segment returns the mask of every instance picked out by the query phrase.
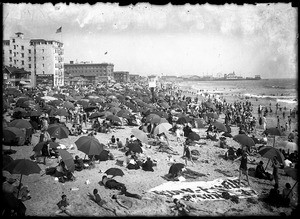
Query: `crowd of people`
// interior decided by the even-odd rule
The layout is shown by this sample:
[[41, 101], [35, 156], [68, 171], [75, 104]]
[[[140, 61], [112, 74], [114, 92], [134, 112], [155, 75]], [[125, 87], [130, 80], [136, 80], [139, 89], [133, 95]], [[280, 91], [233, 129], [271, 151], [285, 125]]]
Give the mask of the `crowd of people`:
[[[124, 156], [122, 165], [131, 170], [156, 171], [153, 167], [157, 165], [156, 160], [145, 154], [143, 148], [148, 147], [135, 135], [128, 136], [124, 144], [114, 131], [123, 125], [134, 126], [146, 134], [148, 138], [153, 140], [153, 144], [161, 149], [170, 154], [175, 153], [169, 141], [168, 135], [172, 134], [176, 137], [177, 145], [183, 149], [182, 157], [187, 167], [189, 162], [193, 167], [195, 164], [190, 146], [196, 142], [190, 137], [199, 126], [205, 127], [206, 131], [205, 140], [219, 142], [219, 146], [228, 150], [225, 154], [225, 158], [234, 162], [240, 160], [239, 173], [239, 184], [245, 174], [249, 187], [248, 165], [249, 155], [254, 151], [249, 145], [245, 145], [237, 150], [226, 143], [226, 138], [232, 138], [230, 126], [237, 126], [240, 134], [245, 134], [252, 138], [258, 145], [263, 146], [268, 143], [267, 134], [257, 139], [257, 129], [260, 125], [264, 131], [268, 126], [267, 117], [273, 115], [271, 104], [267, 107], [258, 106], [258, 122], [254, 115], [252, 101], [236, 101], [229, 103], [224, 99], [218, 99], [213, 95], [207, 97], [207, 101], [200, 101], [197, 97], [193, 98], [184, 96], [180, 91], [175, 92], [167, 89], [162, 89], [152, 96], [152, 104], [156, 109], [149, 109], [148, 106], [134, 113], [132, 108], [139, 108], [138, 101], [128, 98], [124, 104], [118, 105], [121, 110], [126, 110], [132, 115], [121, 117], [117, 121], [108, 116], [117, 113], [106, 114], [114, 107], [112, 99], [103, 104], [96, 102], [87, 106], [75, 100], [74, 107], [65, 108], [62, 102], [53, 108], [49, 106], [49, 102], [43, 99], [42, 91], [37, 88], [26, 94], [36, 102], [36, 108], [45, 109], [40, 116], [23, 115], [13, 110], [16, 105], [12, 94], [4, 93], [9, 106], [6, 110], [10, 113], [13, 119], [27, 118], [33, 127], [26, 135], [26, 144], [30, 144], [33, 133], [39, 133], [39, 140], [38, 144], [42, 144], [41, 150], [33, 151], [32, 160], [39, 162], [43, 157], [43, 164], [47, 165], [47, 159], [58, 159], [58, 166], [46, 168], [45, 173], [58, 178], [58, 182], [72, 181], [77, 180], [60, 157], [56, 147], [50, 146], [56, 142], [56, 138], [52, 137], [48, 131], [49, 125], [58, 123], [66, 128], [71, 136], [81, 136], [86, 135], [94, 137], [99, 133], [105, 133], [112, 136], [105, 145], [107, 148], [97, 155], [88, 155], [88, 159], [80, 158], [77, 154], [74, 158], [75, 171], [84, 171], [95, 167], [95, 162], [115, 159], [112, 150], [116, 149], [123, 152]], [[281, 131], [289, 132], [288, 141], [294, 141], [298, 136], [297, 128], [292, 130], [291, 120], [297, 115], [290, 110], [290, 115], [286, 115], [287, 110], [276, 104], [277, 126]], [[272, 160], [272, 174], [265, 171], [262, 160], [257, 166], [255, 172], [255, 177], [276, 182], [270, 195], [271, 198], [278, 194], [279, 179], [278, 170], [281, 166], [275, 156]], [[101, 182], [106, 188], [120, 190], [120, 195], [138, 199], [142, 199], [141, 195], [128, 192], [126, 185], [104, 175]], [[157, 128], [161, 122], [157, 121], [153, 122], [149, 115], [157, 112], [171, 128], [165, 132], [156, 132]], [[108, 205], [100, 196], [95, 188], [91, 196], [98, 205], [116, 214], [116, 210]], [[66, 195], [62, 195], [62, 199], [57, 205], [59, 209], [58, 214], [64, 213], [70, 215], [68, 208], [69, 204]], [[281, 150], [286, 159], [297, 167], [298, 157], [298, 151], [288, 152]], [[287, 183], [281, 195], [284, 205], [288, 205], [291, 199], [290, 185]], [[30, 197], [28, 189], [24, 187], [20, 189], [20, 199], [24, 201]], [[185, 214], [189, 211], [177, 200], [173, 200], [180, 214]], [[15, 194], [17, 189], [9, 187], [9, 179], [2, 184], [7, 193]], [[58, 118], [53, 111], [66, 109], [65, 122]], [[223, 124], [225, 129], [216, 126], [220, 113], [225, 115]], [[86, 96], [90, 94], [85, 90], [78, 93]], [[164, 98], [158, 97], [158, 93], [165, 93]], [[167, 103], [170, 107], [164, 107], [162, 103]], [[113, 198], [121, 203], [117, 195]], [[282, 121], [279, 117], [278, 113], [282, 113]], [[94, 116], [97, 113], [102, 113], [104, 115]], [[7, 123], [4, 121], [3, 127], [7, 127]], [[59, 90], [55, 94], [61, 94]], [[171, 92], [175, 95], [167, 95]]]

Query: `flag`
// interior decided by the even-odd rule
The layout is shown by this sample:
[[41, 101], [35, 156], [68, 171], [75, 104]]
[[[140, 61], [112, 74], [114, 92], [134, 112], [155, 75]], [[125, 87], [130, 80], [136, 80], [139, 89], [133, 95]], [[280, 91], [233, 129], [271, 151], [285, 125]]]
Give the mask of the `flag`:
[[62, 27], [61, 27], [57, 29], [56, 32], [56, 33], [60, 33], [62, 31]]
[[103, 53], [106, 55], [107, 53], [108, 52]]

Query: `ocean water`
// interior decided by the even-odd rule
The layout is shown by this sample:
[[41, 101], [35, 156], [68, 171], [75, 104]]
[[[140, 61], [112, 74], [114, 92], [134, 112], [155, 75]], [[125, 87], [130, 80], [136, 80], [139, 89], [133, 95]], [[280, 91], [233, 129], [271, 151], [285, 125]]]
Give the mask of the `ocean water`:
[[298, 88], [297, 79], [262, 79], [260, 80], [253, 80], [231, 81], [204, 81], [184, 82], [184, 87], [190, 87], [194, 92], [198, 93], [202, 92], [219, 93], [229, 93], [238, 94], [244, 96], [260, 98], [264, 98], [267, 100], [272, 100], [284, 103], [297, 104], [298, 100]]

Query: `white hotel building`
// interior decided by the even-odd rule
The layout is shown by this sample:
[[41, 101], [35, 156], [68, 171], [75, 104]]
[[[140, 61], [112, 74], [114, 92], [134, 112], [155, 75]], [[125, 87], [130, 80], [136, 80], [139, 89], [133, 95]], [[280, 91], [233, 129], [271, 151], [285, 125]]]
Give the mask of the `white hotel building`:
[[63, 43], [54, 40], [34, 39], [28, 39], [24, 38], [24, 33], [18, 32], [15, 37], [10, 37], [10, 40], [3, 40], [3, 65], [5, 66], [16, 67], [31, 72], [30, 82], [33, 87], [37, 86], [36, 82], [36, 78], [40, 75], [48, 75], [53, 76], [53, 86], [64, 86], [64, 74]]

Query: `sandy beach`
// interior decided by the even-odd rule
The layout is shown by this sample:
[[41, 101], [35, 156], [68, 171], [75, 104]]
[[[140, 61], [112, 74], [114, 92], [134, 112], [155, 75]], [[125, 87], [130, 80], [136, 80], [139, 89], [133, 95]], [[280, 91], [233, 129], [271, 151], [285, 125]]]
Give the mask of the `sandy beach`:
[[[168, 171], [171, 164], [168, 159], [168, 153], [157, 152], [157, 146], [153, 146], [149, 148], [144, 145], [144, 154], [150, 156], [157, 161], [157, 166], [154, 167], [154, 172], [146, 172], [141, 169], [135, 170], [129, 170], [125, 167], [116, 164], [116, 159], [124, 159], [124, 153], [116, 149], [109, 149], [115, 157], [115, 160], [102, 161], [96, 164], [94, 169], [88, 169], [78, 172], [74, 171], [75, 181], [62, 183], [55, 181], [54, 177], [44, 174], [34, 174], [27, 176], [23, 176], [22, 182], [29, 187], [32, 198], [24, 202], [27, 209], [26, 215], [31, 216], [55, 216], [55, 213], [58, 209], [56, 204], [60, 199], [62, 193], [66, 194], [71, 206], [71, 214], [75, 216], [114, 216], [114, 214], [100, 207], [88, 198], [87, 194], [92, 192], [94, 188], [98, 189], [100, 196], [112, 205], [116, 207], [118, 216], [168, 216], [172, 215], [169, 207], [173, 205], [172, 198], [154, 194], [148, 191], [153, 188], [167, 182], [163, 177]], [[254, 216], [261, 215], [278, 216], [282, 211], [288, 216], [291, 212], [291, 208], [278, 208], [272, 207], [262, 202], [259, 198], [267, 194], [273, 186], [274, 182], [258, 179], [250, 176], [250, 180], [251, 188], [257, 192], [256, 204], [250, 203], [245, 199], [240, 199], [239, 203], [235, 203], [230, 200], [225, 200], [189, 202], [189, 205], [199, 209], [191, 214], [201, 216], [234, 216], [247, 215]], [[221, 158], [227, 150], [219, 147], [219, 142], [215, 142], [208, 140], [201, 140], [202, 144], [191, 146], [191, 150], [196, 149], [201, 153], [194, 166], [188, 165], [187, 167], [204, 175], [195, 179], [189, 179], [189, 181], [211, 181], [219, 178], [234, 177], [238, 177], [238, 170], [240, 162], [234, 162]], [[123, 177], [117, 176], [116, 180], [125, 184], [129, 192], [136, 193], [144, 197], [140, 200], [129, 197], [133, 204], [131, 208], [127, 210], [119, 206], [114, 199], [111, 198], [113, 194], [118, 194], [118, 191], [107, 189], [99, 184], [104, 171], [111, 167], [117, 167], [123, 170], [125, 174]], [[94, 136], [102, 143], [107, 144], [112, 135], [120, 139], [124, 144], [126, 138], [130, 138], [131, 130], [136, 127], [122, 126], [121, 129], [115, 129], [114, 132], [106, 134], [102, 133], [98, 133]], [[32, 147], [38, 143], [39, 133], [35, 133], [32, 138], [32, 146], [12, 146], [11, 149], [17, 151], [10, 156], [14, 159], [27, 158], [32, 154]], [[175, 162], [185, 163], [182, 157], [183, 150], [182, 146], [179, 146], [174, 135], [170, 135], [170, 145], [179, 155], [171, 155]], [[279, 188], [282, 189], [287, 182], [294, 186], [295, 180], [286, 175], [283, 169], [279, 169]], [[70, 147], [81, 136], [69, 136], [68, 139], [56, 140], [60, 143]], [[256, 161], [250, 164], [248, 168], [255, 168], [261, 159], [266, 164], [269, 159], [256, 155], [255, 157], [249, 156]], [[47, 167], [57, 166], [57, 159], [48, 159], [46, 165], [40, 164], [39, 165], [43, 172]], [[82, 151], [78, 151], [75, 145], [74, 149], [67, 149], [73, 156], [77, 155], [82, 158], [86, 155]], [[227, 144], [239, 149], [240, 145], [231, 138], [227, 138]], [[295, 200], [292, 201], [292, 205], [296, 205], [298, 193], [297, 186], [293, 190]], [[197, 131], [202, 138], [206, 136], [205, 129], [198, 129]], [[238, 127], [232, 126], [232, 136], [238, 134]], [[237, 99], [237, 97], [229, 95], [225, 97], [228, 101]], [[257, 127], [257, 136], [261, 136], [262, 131], [262, 127]], [[252, 101], [254, 104], [254, 114], [260, 102]], [[218, 121], [224, 123], [224, 114], [221, 114]], [[268, 141], [268, 145], [273, 145], [273, 140], [271, 137]], [[272, 126], [276, 118], [268, 120]], [[3, 146], [3, 150], [8, 150], [10, 146]], [[279, 140], [286, 137], [277, 137], [275, 141]], [[272, 172], [270, 165], [266, 171]], [[12, 176], [18, 179], [20, 176], [16, 174]], [[90, 184], [86, 184], [86, 180], [90, 180]]]

